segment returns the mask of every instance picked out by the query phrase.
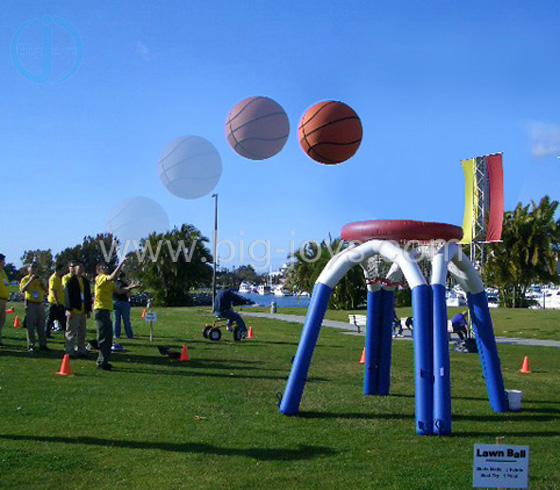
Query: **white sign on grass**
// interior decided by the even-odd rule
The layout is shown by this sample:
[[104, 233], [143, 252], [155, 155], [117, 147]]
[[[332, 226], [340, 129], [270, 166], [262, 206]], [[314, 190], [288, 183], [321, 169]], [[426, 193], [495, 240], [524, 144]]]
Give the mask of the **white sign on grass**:
[[152, 312], [150, 313], [146, 313], [145, 316], [145, 322], [149, 323], [150, 322], [154, 323], [157, 322], [157, 317], [156, 313]]
[[487, 445], [476, 444], [474, 450], [473, 487], [478, 488], [528, 488], [529, 446]]

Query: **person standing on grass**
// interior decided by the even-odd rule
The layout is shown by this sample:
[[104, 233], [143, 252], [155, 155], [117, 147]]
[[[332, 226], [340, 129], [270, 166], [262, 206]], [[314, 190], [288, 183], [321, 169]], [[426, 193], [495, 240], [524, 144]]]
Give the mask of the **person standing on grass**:
[[1, 339], [2, 331], [6, 321], [6, 308], [10, 293], [8, 288], [9, 282], [7, 275], [4, 269], [5, 263], [5, 255], [0, 253], [0, 347], [4, 346]]
[[92, 305], [91, 290], [89, 280], [85, 277], [83, 265], [77, 262], [73, 269], [73, 273], [70, 279], [66, 283], [64, 290], [64, 304], [68, 321], [68, 326], [66, 330], [66, 353], [72, 356], [87, 358], [87, 352], [86, 347], [87, 319], [91, 318]]
[[36, 352], [35, 341], [36, 343], [35, 330], [37, 331], [39, 339], [39, 350], [44, 351], [48, 351], [47, 343], [45, 333], [45, 312], [43, 304], [43, 300], [47, 289], [43, 280], [37, 276], [37, 265], [33, 263], [28, 266], [28, 274], [20, 281], [20, 292], [24, 293], [25, 303], [25, 315], [24, 322], [27, 332], [28, 350], [31, 352]]
[[52, 337], [51, 332], [55, 319], [58, 323], [60, 329], [65, 330], [66, 324], [66, 319], [64, 303], [64, 289], [62, 283], [62, 277], [65, 272], [65, 266], [57, 263], [55, 271], [50, 277], [48, 283], [48, 294], [47, 298], [49, 303], [49, 309], [45, 326], [45, 335], [48, 339]]
[[109, 363], [113, 339], [113, 326], [111, 320], [111, 312], [113, 308], [113, 304], [112, 297], [114, 293], [121, 294], [125, 294], [129, 291], [137, 286], [134, 284], [122, 289], [118, 288], [114, 281], [119, 275], [126, 260], [126, 257], [111, 274], [108, 274], [108, 266], [102, 263], [97, 265], [96, 268], [94, 310], [94, 315], [97, 331], [97, 335], [99, 354], [97, 361], [97, 368], [103, 370], [111, 370], [113, 366]]
[[68, 281], [73, 275], [73, 270], [77, 263], [76, 261], [70, 261], [67, 266], [68, 272], [64, 275], [61, 277], [62, 286], [64, 289]]
[[114, 334], [115, 338], [119, 339], [121, 335], [121, 318], [128, 339], [133, 339], [134, 335], [131, 327], [130, 316], [131, 307], [130, 302], [130, 290], [129, 285], [126, 281], [126, 277], [125, 273], [121, 271], [115, 284], [118, 289], [125, 290], [126, 288], [126, 293], [122, 294], [116, 293], [113, 294], [114, 329]]

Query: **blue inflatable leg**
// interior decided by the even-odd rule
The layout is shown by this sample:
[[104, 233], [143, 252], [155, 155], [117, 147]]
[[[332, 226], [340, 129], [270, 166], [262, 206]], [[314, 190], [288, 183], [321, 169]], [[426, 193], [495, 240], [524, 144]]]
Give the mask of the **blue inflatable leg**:
[[432, 285], [433, 303], [433, 353], [434, 359], [433, 363], [434, 369], [434, 432], [439, 435], [451, 433], [452, 424], [451, 417], [451, 402], [450, 369], [449, 340], [447, 330], [447, 310], [445, 294], [445, 287], [441, 285]]
[[332, 293], [332, 289], [322, 283], [317, 283], [314, 288], [307, 314], [300, 341], [289, 377], [284, 395], [280, 403], [280, 412], [286, 415], [293, 415], [297, 414], [301, 400], [307, 375], [324, 316], [327, 309], [329, 300]]
[[365, 346], [364, 383], [363, 391], [364, 395], [378, 395], [378, 390], [379, 354], [380, 350], [379, 339], [379, 333], [381, 313], [382, 290], [376, 291], [367, 291], [367, 320]]
[[432, 312], [431, 289], [430, 285], [420, 285], [412, 289], [414, 354], [415, 364], [415, 398], [416, 432], [421, 435], [428, 435], [433, 433], [433, 375], [432, 334]]
[[383, 290], [381, 306], [381, 313], [379, 337], [379, 363], [378, 386], [378, 394], [382, 396], [388, 396], [390, 391], [391, 367], [392, 343], [392, 323], [394, 315], [394, 292]]
[[500, 361], [497, 349], [492, 322], [488, 306], [486, 291], [475, 294], [468, 294], [468, 300], [469, 308], [477, 341], [477, 345], [480, 357], [483, 372], [486, 382], [489, 399], [491, 407], [495, 412], [504, 412], [509, 410], [509, 406], [503, 380]]

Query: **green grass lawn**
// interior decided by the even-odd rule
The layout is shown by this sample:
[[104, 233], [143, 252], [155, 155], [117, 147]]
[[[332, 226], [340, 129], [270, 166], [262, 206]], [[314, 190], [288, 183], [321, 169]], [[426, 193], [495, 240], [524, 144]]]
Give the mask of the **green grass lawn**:
[[[560, 489], [558, 458], [560, 447], [560, 359], [558, 349], [499, 346], [506, 387], [524, 391], [523, 412], [496, 414], [489, 408], [477, 355], [452, 353], [453, 436], [438, 438], [415, 435], [414, 427], [413, 343], [401, 341], [394, 342], [391, 397], [378, 398], [361, 395], [362, 367], [357, 363], [364, 340], [326, 327], [319, 337], [299, 417], [285, 417], [277, 411], [277, 394], [283, 391], [302, 326], [251, 317], [256, 339], [234, 344], [227, 332], [220, 343], [210, 343], [200, 335], [207, 309], [159, 309], [155, 341], [150, 343], [138, 309], [133, 310], [136, 341], [122, 341], [128, 352], [114, 355], [114, 372], [96, 371], [93, 359], [72, 361], [72, 377], [57, 376], [63, 346], [61, 333], [51, 343], [54, 353], [30, 356], [25, 350], [24, 332], [7, 326], [3, 336], [7, 346], [0, 351], [0, 488], [119, 488], [296, 489], [472, 489], [473, 444], [494, 443], [497, 436], [506, 436], [506, 443], [531, 446], [530, 485], [532, 489]], [[187, 341], [191, 362], [181, 363], [161, 356], [155, 345], [172, 346], [178, 350]], [[529, 355], [534, 374], [524, 376], [518, 372], [524, 355]]]
[[[550, 340], [560, 340], [560, 310], [540, 310], [499, 308], [491, 309], [491, 313], [495, 332], [497, 336]], [[363, 310], [348, 311], [344, 310], [329, 310], [326, 315], [326, 319], [348, 322], [348, 314], [355, 313], [364, 315], [367, 311]], [[293, 307], [291, 308], [279, 308], [279, 313], [299, 315], [306, 315], [306, 309]], [[412, 308], [397, 308], [397, 315], [401, 317], [412, 316]], [[448, 318], [468, 308], [448, 308]], [[268, 312], [269, 308], [258, 307], [247, 310]]]

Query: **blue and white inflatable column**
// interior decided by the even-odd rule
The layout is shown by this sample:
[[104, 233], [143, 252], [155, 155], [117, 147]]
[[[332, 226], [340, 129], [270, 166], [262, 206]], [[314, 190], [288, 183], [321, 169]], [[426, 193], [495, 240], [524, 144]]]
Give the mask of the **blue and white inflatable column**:
[[379, 333], [379, 346], [380, 344], [379, 357], [378, 388], [378, 395], [383, 396], [388, 396], [390, 391], [391, 371], [392, 347], [392, 323], [394, 315], [394, 291], [382, 288], [381, 317]]
[[483, 373], [486, 381], [487, 391], [491, 408], [496, 412], [504, 412], [509, 410], [509, 404], [503, 381], [500, 359], [499, 358], [486, 292], [483, 291], [476, 294], [469, 293], [467, 296], [469, 308], [476, 337]]
[[415, 368], [415, 398], [416, 432], [421, 435], [429, 435], [433, 433], [433, 362], [432, 339], [432, 310], [431, 287], [425, 284], [412, 288], [413, 324], [413, 331]]
[[457, 249], [449, 264], [449, 271], [460, 283], [467, 293], [468, 304], [476, 337], [478, 349], [491, 407], [496, 412], [509, 411], [509, 406], [503, 380], [500, 362], [486, 293], [482, 282], [470, 260], [463, 254], [461, 250]]
[[381, 308], [383, 292], [379, 284], [368, 285], [367, 298], [367, 321], [366, 326], [365, 349], [364, 380], [363, 392], [366, 396], [378, 394], [379, 362], [379, 358], [381, 347], [379, 340], [379, 335], [381, 319]]
[[446, 287], [447, 271], [450, 251], [448, 247], [442, 247], [432, 261], [432, 274], [431, 279], [433, 314], [433, 361], [434, 377], [433, 408], [433, 423], [434, 433], [441, 435], [451, 433], [452, 429], [450, 366], [449, 340], [447, 329], [447, 322]]
[[332, 293], [332, 289], [324, 284], [316, 283], [312, 295], [302, 332], [300, 341], [288, 380], [285, 392], [280, 403], [280, 412], [286, 415], [294, 415], [298, 413], [309, 368], [324, 316], [328, 307], [329, 300]]

